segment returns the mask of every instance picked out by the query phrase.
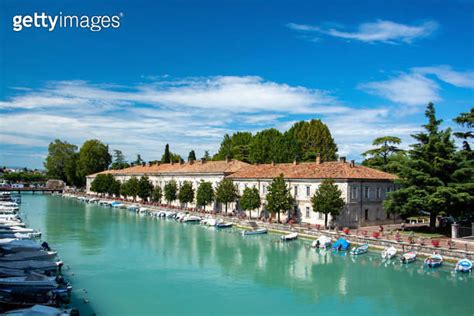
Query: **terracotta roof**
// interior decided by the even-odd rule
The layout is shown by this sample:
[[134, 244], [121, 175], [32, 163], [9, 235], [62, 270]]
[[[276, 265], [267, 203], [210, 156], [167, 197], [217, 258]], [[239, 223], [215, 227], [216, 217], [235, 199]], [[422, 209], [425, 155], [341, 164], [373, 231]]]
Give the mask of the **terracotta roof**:
[[244, 167], [248, 166], [249, 164], [237, 160], [207, 161], [203, 162], [199, 161], [195, 161], [192, 163], [187, 162], [182, 164], [178, 163], [171, 164], [169, 163], [165, 163], [142, 166], [140, 165], [118, 170], [107, 170], [88, 176], [94, 176], [98, 174], [113, 174], [118, 175], [141, 174], [162, 174], [170, 173], [168, 174], [185, 173], [220, 173], [229, 174], [235, 172]]
[[294, 179], [323, 179], [327, 178], [336, 179], [361, 179], [384, 180], [392, 180], [397, 179], [397, 176], [374, 169], [358, 165], [352, 165], [349, 163], [339, 161], [329, 162], [318, 163], [314, 162], [298, 163], [297, 164], [291, 163], [249, 165], [227, 177], [234, 179], [272, 179], [282, 174], [285, 178]]

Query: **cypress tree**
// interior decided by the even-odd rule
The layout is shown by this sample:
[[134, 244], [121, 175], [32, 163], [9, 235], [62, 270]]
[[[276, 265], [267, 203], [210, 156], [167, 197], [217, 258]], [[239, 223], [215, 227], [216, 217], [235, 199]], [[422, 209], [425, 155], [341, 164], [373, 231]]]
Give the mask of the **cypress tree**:
[[171, 161], [171, 157], [169, 148], [169, 144], [166, 144], [164, 153], [161, 160], [162, 163], [170, 163]]

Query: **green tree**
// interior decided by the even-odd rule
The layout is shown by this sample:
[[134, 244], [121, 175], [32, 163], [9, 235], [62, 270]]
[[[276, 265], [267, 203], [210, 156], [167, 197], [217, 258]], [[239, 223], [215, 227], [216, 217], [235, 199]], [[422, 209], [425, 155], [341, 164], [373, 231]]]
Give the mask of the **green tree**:
[[161, 202], [162, 196], [162, 190], [160, 186], [158, 184], [154, 189], [152, 195], [152, 201], [157, 202]]
[[227, 134], [225, 135], [223, 140], [218, 151], [213, 158], [213, 160], [223, 160], [227, 158], [236, 159], [242, 161], [249, 162], [250, 144], [253, 135], [249, 132], [237, 132], [230, 136]]
[[136, 159], [133, 163], [135, 165], [141, 165], [144, 161], [141, 157], [141, 155], [139, 154], [137, 154], [137, 158]]
[[258, 189], [254, 187], [252, 188], [246, 187], [243, 192], [242, 196], [240, 199], [240, 204], [241, 208], [245, 211], [249, 211], [250, 218], [252, 218], [251, 213], [251, 211], [260, 208], [261, 204], [260, 194], [259, 193]]
[[165, 150], [163, 155], [161, 159], [161, 162], [164, 163], [170, 163], [171, 161], [171, 157], [169, 148], [169, 144], [166, 144], [165, 146]]
[[391, 168], [390, 163], [399, 159], [400, 155], [404, 155], [404, 150], [400, 149], [397, 145], [401, 144], [401, 139], [397, 137], [393, 136], [383, 136], [375, 139], [372, 144], [375, 148], [369, 150], [361, 154], [365, 157], [368, 157], [361, 163], [365, 166], [371, 167], [385, 171], [389, 171]]
[[147, 201], [148, 199], [152, 194], [153, 189], [153, 185], [149, 179], [146, 175], [145, 175], [141, 177], [138, 183], [138, 191], [137, 195], [144, 201]]
[[77, 162], [77, 175], [83, 179], [85, 176], [96, 173], [101, 171], [106, 170], [111, 162], [111, 157], [108, 151], [108, 146], [107, 146], [98, 140], [95, 139], [91, 140], [87, 140], [82, 146], [79, 152], [79, 156]]
[[227, 215], [228, 203], [230, 203], [235, 202], [238, 197], [238, 193], [237, 189], [232, 180], [226, 178], [219, 182], [215, 192], [215, 196], [216, 202], [217, 202], [225, 204], [225, 212]]
[[135, 177], [133, 176], [128, 180], [124, 182], [121, 186], [121, 194], [126, 197], [132, 197], [134, 202], [139, 193], [139, 180]]
[[108, 193], [110, 195], [114, 195], [115, 197], [119, 197], [121, 190], [121, 183], [120, 181], [113, 178], [109, 186]]
[[91, 184], [91, 191], [102, 194], [106, 193], [111, 194], [114, 185], [115, 179], [111, 174], [98, 174], [94, 179]]
[[76, 186], [79, 187], [84, 185], [85, 179], [86, 178], [82, 178], [77, 175], [77, 162], [79, 157], [79, 153], [75, 152], [74, 152], [66, 162], [65, 161], [64, 171], [66, 175], [66, 182], [70, 185]]
[[470, 112], [466, 112], [462, 113], [457, 117], [453, 120], [462, 127], [467, 129], [467, 131], [459, 131], [453, 134], [459, 139], [463, 140], [463, 149], [466, 151], [471, 151], [471, 146], [470, 148], [469, 140], [473, 140], [471, 139], [474, 138], [473, 126], [474, 128], [474, 108], [470, 108]]
[[329, 161], [337, 159], [337, 146], [332, 136], [328, 127], [320, 119], [314, 119], [308, 122], [301, 121], [294, 124], [287, 132], [290, 138], [293, 142], [298, 144], [299, 148], [298, 153], [299, 158], [303, 161], [314, 161], [317, 155], [320, 154], [322, 161]]
[[203, 157], [201, 158], [207, 161], [211, 160], [211, 157], [208, 150], [206, 150]]
[[325, 215], [325, 228], [328, 229], [328, 216], [329, 214], [334, 217], [340, 214], [341, 211], [345, 204], [343, 198], [341, 197], [342, 193], [332, 179], [324, 179], [314, 194], [311, 199], [313, 210], [314, 212], [321, 213]]
[[196, 159], [196, 155], [194, 150], [191, 150], [189, 153], [188, 157], [188, 161], [192, 161], [190, 160], [195, 161]]
[[408, 154], [410, 158], [400, 171], [400, 189], [389, 194], [384, 204], [386, 210], [391, 213], [397, 213], [406, 216], [423, 211], [430, 212], [430, 227], [433, 231], [436, 226], [436, 216], [441, 212], [451, 215], [457, 214], [459, 210], [472, 205], [473, 197], [465, 186], [460, 185], [456, 177], [459, 173], [460, 164], [457, 160], [457, 155], [454, 142], [451, 138], [451, 132], [449, 128], [445, 130], [440, 129], [442, 120], [437, 120], [434, 105], [430, 102], [425, 113], [428, 120], [427, 124], [423, 125], [425, 131], [412, 135], [416, 142], [412, 146]]
[[165, 199], [168, 203], [169, 204], [176, 200], [177, 196], [177, 190], [178, 192], [176, 181], [172, 180], [165, 184], [164, 189], [164, 195]]
[[75, 181], [75, 177], [71, 177], [70, 171], [75, 171], [75, 164], [76, 158], [77, 146], [61, 140], [57, 139], [49, 144], [48, 149], [48, 155], [44, 163], [46, 171], [48, 177], [52, 179], [58, 179], [62, 180], [68, 184], [73, 185]]
[[111, 169], [117, 170], [120, 169], [128, 168], [130, 166], [129, 163], [126, 162], [124, 154], [123, 155], [122, 151], [115, 149], [114, 151], [113, 158], [114, 156], [114, 161], [111, 166]]
[[285, 182], [283, 174], [280, 174], [280, 176], [274, 179], [270, 185], [269, 184], [267, 195], [266, 193], [267, 207], [268, 211], [272, 213], [277, 213], [278, 217], [278, 221], [280, 222], [280, 211], [287, 211], [291, 209], [293, 205], [294, 201], [290, 191]]
[[194, 200], [194, 190], [191, 182], [189, 181], [184, 181], [181, 185], [179, 189], [178, 195], [178, 199], [181, 203], [186, 205]]
[[197, 189], [196, 200], [197, 205], [200, 207], [204, 207], [204, 209], [205, 209], [207, 205], [211, 203], [214, 199], [214, 191], [212, 185], [212, 183], [204, 181], [201, 181]]
[[266, 129], [259, 132], [252, 138], [250, 145], [250, 149], [249, 158], [250, 162], [255, 163], [269, 163], [273, 161], [280, 162], [278, 158], [279, 148], [283, 135], [277, 130], [273, 128], [269, 129]]

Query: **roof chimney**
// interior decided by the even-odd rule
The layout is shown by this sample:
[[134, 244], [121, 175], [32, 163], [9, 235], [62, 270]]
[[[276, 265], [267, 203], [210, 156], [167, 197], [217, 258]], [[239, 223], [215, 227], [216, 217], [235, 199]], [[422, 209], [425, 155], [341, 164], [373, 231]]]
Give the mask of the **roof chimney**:
[[351, 160], [350, 165], [350, 167], [355, 167], [355, 160]]
[[194, 163], [194, 159], [192, 158], [191, 158], [188, 160], [190, 165], [192, 165]]
[[184, 162], [185, 161], [181, 160], [179, 162], [180, 165], [184, 164]]
[[153, 162], [151, 161], [150, 160], [147, 164], [149, 167], [153, 165]]
[[293, 165], [297, 165], [297, 163], [298, 163], [296, 159], [294, 159], [293, 164]]
[[346, 157], [345, 156], [341, 156], [340, 158], [340, 162], [341, 162], [345, 163], [346, 161]]
[[321, 162], [321, 154], [319, 153], [317, 153], [316, 158], [316, 164], [320, 164]]
[[142, 166], [146, 166], [146, 162], [142, 162], [141, 164]]
[[273, 161], [271, 161], [271, 165], [274, 166], [275, 166], [275, 162]]
[[200, 163], [203, 164], [207, 161], [206, 160], [205, 158], [201, 158]]
[[230, 159], [228, 155], [225, 157], [226, 164], [227, 163], [229, 163], [231, 159]]
[[174, 161], [172, 160], [170, 160], [170, 164], [173, 165], [174, 163]]

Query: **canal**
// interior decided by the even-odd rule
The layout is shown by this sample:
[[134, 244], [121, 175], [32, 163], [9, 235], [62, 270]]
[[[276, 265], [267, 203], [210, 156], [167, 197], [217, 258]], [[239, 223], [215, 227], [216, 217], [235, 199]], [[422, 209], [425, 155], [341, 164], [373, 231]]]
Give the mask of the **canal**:
[[309, 247], [310, 241], [302, 240], [286, 243], [280, 242], [278, 234], [242, 237], [238, 229], [218, 230], [194, 224], [183, 224], [168, 220], [159, 220], [134, 214], [127, 211], [107, 208], [57, 196], [33, 195], [23, 194], [21, 211], [29, 227], [42, 229], [44, 239], [57, 250], [65, 264], [65, 275], [73, 284], [73, 305], [79, 308], [82, 315], [259, 315], [295, 315], [299, 314], [340, 315], [474, 315], [474, 276], [454, 274], [448, 265], [436, 270], [423, 269], [421, 260], [409, 265], [401, 265], [398, 261], [382, 262], [379, 253], [374, 252], [355, 258], [349, 255], [314, 250]]

